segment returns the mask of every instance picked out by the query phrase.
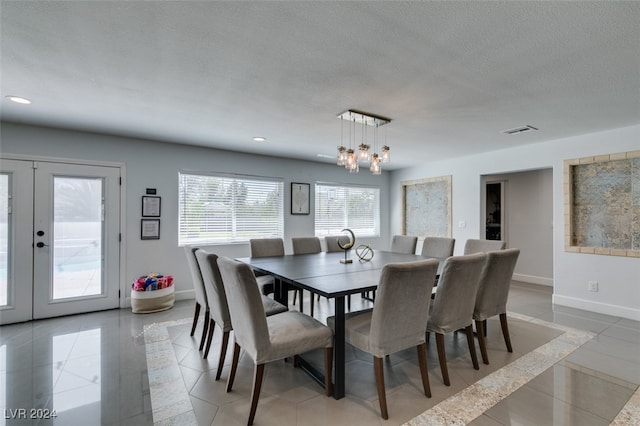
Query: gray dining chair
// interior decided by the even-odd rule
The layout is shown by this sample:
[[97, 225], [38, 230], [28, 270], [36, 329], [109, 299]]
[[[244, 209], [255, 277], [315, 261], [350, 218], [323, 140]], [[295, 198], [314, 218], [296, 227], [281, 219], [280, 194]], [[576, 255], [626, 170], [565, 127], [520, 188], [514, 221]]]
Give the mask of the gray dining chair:
[[205, 314], [202, 333], [199, 350], [203, 349], [205, 343], [209, 321], [210, 312], [202, 275], [196, 257], [195, 253], [199, 248], [191, 245], [185, 245], [184, 248], [189, 267], [191, 273], [195, 296], [195, 309], [190, 336], [194, 336], [200, 313], [202, 307], [205, 307]]
[[[429, 299], [439, 263], [436, 259], [425, 260], [403, 263], [388, 264], [383, 268], [379, 281], [376, 302], [372, 309], [347, 314], [345, 321], [345, 338], [347, 342], [361, 350], [372, 354], [374, 362], [374, 370], [382, 419], [388, 419], [383, 362], [385, 356], [416, 346], [424, 392], [427, 397], [431, 397], [426, 355], [425, 331], [424, 326], [427, 320], [430, 306]], [[336, 317], [329, 317], [327, 321], [330, 327], [334, 327]]]
[[[262, 238], [260, 239], [250, 239], [250, 256], [258, 258], [264, 257], [281, 256], [285, 256], [284, 242], [282, 238]], [[261, 290], [262, 294], [266, 295], [275, 291], [275, 280], [273, 276], [256, 274], [256, 280]], [[300, 304], [300, 310], [302, 313], [302, 301]], [[301, 290], [295, 290], [301, 292]]]
[[421, 252], [422, 256], [426, 256], [443, 260], [448, 257], [453, 256], [455, 243], [455, 238], [435, 237], [425, 237], [422, 248]]
[[[318, 237], [312, 236], [314, 237], [292, 237], [291, 242], [292, 240], [293, 254], [295, 255], [310, 254], [319, 253], [322, 251], [321, 242]], [[310, 315], [313, 316], [314, 314], [314, 296], [312, 293], [310, 296]], [[297, 290], [294, 294], [293, 304], [296, 305], [296, 298], [298, 294]], [[299, 291], [302, 297], [302, 290]]]
[[464, 251], [464, 255], [475, 253], [496, 251], [505, 249], [506, 245], [506, 241], [493, 240], [468, 239], [465, 244]]
[[444, 384], [450, 386], [444, 343], [444, 335], [465, 328], [470, 353], [474, 369], [479, 370], [472, 327], [474, 307], [481, 274], [486, 257], [484, 252], [463, 256], [453, 256], [446, 259], [442, 268], [435, 298], [432, 302], [432, 307], [426, 326], [427, 333], [434, 332], [436, 336], [437, 351]]
[[484, 364], [489, 364], [485, 338], [486, 320], [499, 314], [503, 336], [508, 352], [513, 352], [507, 323], [506, 306], [511, 282], [520, 251], [517, 247], [511, 249], [488, 252], [486, 261], [482, 271], [473, 314], [481, 353]]
[[324, 349], [325, 383], [326, 396], [330, 396], [332, 391], [331, 386], [333, 354], [333, 334], [329, 328], [310, 316], [294, 311], [289, 311], [266, 317], [255, 278], [250, 267], [246, 264], [223, 257], [218, 257], [218, 263], [227, 297], [231, 319], [234, 327], [234, 351], [232, 364], [227, 386], [227, 392], [231, 392], [236, 372], [241, 347], [248, 354], [255, 364], [248, 425], [253, 424], [259, 398], [266, 363], [286, 358], [317, 349]]
[[418, 236], [399, 235], [395, 235], [392, 237], [392, 241], [390, 250], [391, 252], [409, 254], [415, 254], [417, 244]]
[[338, 243], [344, 244], [349, 241], [349, 237], [344, 235], [335, 235], [331, 236], [324, 236], [326, 248], [326, 252], [343, 252], [344, 250], [340, 247]]
[[[208, 333], [206, 346], [203, 358], [207, 359], [212, 342], [216, 324], [220, 327], [223, 333], [220, 355], [215, 380], [219, 380], [221, 375], [227, 350], [230, 331], [233, 329], [229, 312], [228, 304], [223, 283], [217, 263], [218, 255], [201, 249], [198, 249], [195, 254], [202, 274], [209, 306], [210, 310], [210, 323], [208, 329]], [[288, 311], [287, 307], [264, 295], [260, 294], [266, 317]]]
[[292, 237], [291, 240], [294, 254], [307, 254], [320, 253], [322, 250], [320, 239], [317, 237]]

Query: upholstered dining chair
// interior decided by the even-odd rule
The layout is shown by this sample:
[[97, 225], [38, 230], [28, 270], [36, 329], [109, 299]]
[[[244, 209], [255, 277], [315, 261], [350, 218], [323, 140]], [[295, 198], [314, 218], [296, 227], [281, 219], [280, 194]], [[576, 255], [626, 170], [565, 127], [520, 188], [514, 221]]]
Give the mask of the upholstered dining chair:
[[506, 249], [506, 241], [492, 240], [468, 239], [465, 244], [463, 255], [473, 254], [471, 253], [488, 252]]
[[196, 257], [195, 253], [199, 248], [191, 245], [185, 245], [184, 248], [191, 274], [195, 295], [195, 309], [190, 336], [194, 336], [200, 313], [202, 307], [205, 307], [205, 315], [200, 345], [198, 350], [202, 350], [204, 346], [207, 334], [210, 312], [202, 275]]
[[421, 252], [422, 256], [426, 256], [443, 260], [448, 257], [453, 256], [455, 243], [455, 238], [435, 237], [425, 237], [422, 248]]
[[316, 349], [324, 349], [325, 381], [326, 396], [331, 396], [331, 388], [333, 348], [333, 334], [329, 328], [310, 316], [294, 311], [290, 311], [266, 317], [254, 275], [248, 265], [220, 256], [218, 263], [227, 297], [231, 319], [234, 326], [234, 350], [232, 366], [227, 385], [227, 392], [231, 391], [237, 369], [240, 349], [244, 349], [255, 364], [250, 410], [247, 425], [253, 424], [258, 402], [266, 363], [282, 359]]
[[343, 249], [339, 246], [339, 242], [343, 244], [349, 241], [349, 237], [344, 235], [335, 235], [331, 236], [324, 236], [326, 248], [326, 252], [343, 252]]
[[[322, 251], [321, 242], [318, 237], [313, 236], [311, 237], [292, 237], [291, 242], [292, 240], [293, 254], [295, 255], [310, 254], [319, 253]], [[314, 314], [314, 298], [312, 293], [310, 296], [310, 315], [313, 316]], [[295, 305], [298, 293], [297, 290], [294, 294], [293, 304]], [[303, 291], [300, 291], [301, 296]]]
[[472, 327], [473, 315], [477, 291], [486, 256], [485, 252], [463, 256], [453, 256], [446, 259], [442, 268], [435, 298], [432, 302], [431, 311], [426, 326], [427, 333], [434, 332], [436, 336], [437, 351], [444, 384], [450, 386], [444, 343], [444, 335], [465, 328], [470, 353], [474, 369], [479, 370]]
[[484, 364], [489, 364], [485, 338], [485, 320], [499, 314], [503, 336], [508, 352], [513, 352], [508, 327], [506, 311], [506, 306], [511, 282], [520, 251], [517, 247], [511, 249], [488, 252], [482, 272], [477, 294], [473, 316], [475, 323], [481, 353]]
[[393, 235], [392, 240], [390, 251], [392, 252], [408, 254], [415, 254], [417, 244], [418, 236], [398, 235]]
[[[424, 392], [427, 397], [431, 397], [426, 356], [426, 348], [424, 326], [427, 320], [430, 306], [429, 300], [439, 262], [435, 259], [403, 263], [388, 264], [383, 268], [378, 285], [376, 303], [372, 309], [347, 314], [345, 322], [345, 337], [347, 342], [359, 349], [373, 355], [375, 376], [382, 419], [388, 419], [383, 364], [384, 356], [412, 347], [416, 347]], [[327, 321], [330, 327], [334, 327], [335, 317], [329, 317]]]
[[[281, 256], [285, 256], [284, 242], [282, 238], [263, 238], [261, 239], [250, 239], [250, 256], [258, 258], [262, 257]], [[262, 294], [266, 295], [275, 291], [275, 278], [269, 275], [257, 275], [256, 280], [260, 289]], [[302, 311], [302, 303], [300, 303], [300, 311]], [[299, 289], [301, 295], [303, 293]]]
[[[218, 255], [201, 249], [198, 249], [195, 254], [202, 274], [210, 311], [210, 321], [206, 346], [203, 358], [207, 359], [212, 342], [216, 324], [220, 327], [223, 333], [219, 362], [215, 380], [219, 380], [224, 365], [224, 361], [228, 345], [229, 334], [233, 327], [232, 326], [225, 290], [217, 262]], [[264, 295], [260, 294], [266, 317], [287, 311], [287, 307]]]

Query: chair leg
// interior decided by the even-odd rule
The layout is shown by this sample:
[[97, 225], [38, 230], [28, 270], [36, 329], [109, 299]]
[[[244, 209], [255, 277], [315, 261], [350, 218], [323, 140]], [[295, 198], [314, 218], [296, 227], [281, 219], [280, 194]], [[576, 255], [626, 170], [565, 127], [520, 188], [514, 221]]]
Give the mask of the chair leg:
[[388, 415], [386, 397], [384, 378], [383, 359], [384, 358], [374, 357], [374, 367], [376, 383], [379, 400], [381, 415], [382, 418], [386, 420], [388, 419]]
[[503, 336], [507, 347], [508, 352], [513, 352], [512, 346], [511, 344], [508, 326], [506, 313], [501, 313], [499, 316], [501, 324]]
[[450, 382], [448, 372], [446, 357], [444, 345], [444, 335], [440, 333], [435, 333], [437, 347], [438, 357], [440, 365], [443, 378], [443, 381], [446, 386], [450, 386]]
[[479, 370], [479, 366], [476, 352], [475, 347], [475, 343], [473, 335], [473, 329], [471, 324], [465, 328], [467, 337], [467, 340], [472, 360], [473, 366], [475, 370]]
[[254, 371], [254, 384], [252, 392], [250, 412], [248, 420], [247, 425], [248, 426], [252, 425], [254, 420], [261, 389], [262, 381], [263, 380], [265, 364], [256, 364]]
[[203, 328], [199, 350], [202, 350], [206, 341], [206, 338], [209, 324], [210, 320], [210, 311], [207, 309], [205, 312], [205, 316], [203, 326]]
[[332, 378], [333, 356], [333, 347], [325, 348], [324, 354], [325, 372], [325, 384], [326, 396], [331, 396], [333, 392], [332, 389]]
[[310, 314], [312, 318], [314, 315], [314, 300], [313, 293], [310, 293]]
[[191, 332], [190, 331], [190, 336], [192, 336], [194, 335], [198, 320], [199, 315], [200, 313], [201, 305], [197, 302], [196, 301], [195, 310]]
[[[297, 289], [295, 293], [297, 293], [299, 290], [300, 295], [299, 306], [299, 310], [302, 314], [303, 312], [303, 290], [301, 289], [298, 290]], [[295, 305], [295, 302], [294, 303]]]
[[484, 325], [484, 320], [475, 320], [477, 334], [482, 358], [484, 364], [488, 365], [489, 364], [487, 351], [486, 346], [485, 334]]
[[240, 346], [236, 343], [234, 343], [234, 350], [232, 364], [227, 383], [226, 392], [230, 392], [232, 389], [233, 384], [235, 377], [240, 351]]
[[224, 364], [224, 360], [226, 356], [226, 354], [228, 343], [230, 331], [224, 331], [223, 334], [221, 349], [218, 367], [215, 379], [216, 381], [220, 379], [221, 374]]
[[417, 346], [418, 358], [421, 375], [425, 395], [429, 398], [431, 398], [431, 393], [429, 380], [428, 376], [428, 372], [426, 350], [426, 342]]
[[209, 353], [213, 338], [215, 327], [215, 322], [212, 317], [209, 322], [208, 333], [207, 341], [205, 350], [203, 358], [207, 359]]

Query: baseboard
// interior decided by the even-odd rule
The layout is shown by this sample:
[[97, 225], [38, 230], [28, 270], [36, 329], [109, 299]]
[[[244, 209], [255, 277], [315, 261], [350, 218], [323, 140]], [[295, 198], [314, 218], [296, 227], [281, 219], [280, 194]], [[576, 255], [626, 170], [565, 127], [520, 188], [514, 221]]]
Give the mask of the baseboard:
[[513, 280], [518, 281], [548, 286], [553, 287], [553, 278], [548, 278], [523, 274], [513, 273]]
[[634, 309], [616, 305], [595, 302], [588, 300], [564, 296], [554, 294], [551, 301], [555, 304], [589, 311], [633, 320], [640, 321], [640, 309]]

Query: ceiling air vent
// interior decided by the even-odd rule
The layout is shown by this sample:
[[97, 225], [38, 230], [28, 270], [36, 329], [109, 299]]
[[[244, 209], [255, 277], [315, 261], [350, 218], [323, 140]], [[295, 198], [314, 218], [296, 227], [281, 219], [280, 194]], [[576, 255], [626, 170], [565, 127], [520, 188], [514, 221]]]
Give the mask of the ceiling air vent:
[[510, 135], [518, 134], [530, 131], [538, 130], [538, 129], [532, 126], [528, 125], [520, 127], [502, 131], [501, 133], [502, 133]]

